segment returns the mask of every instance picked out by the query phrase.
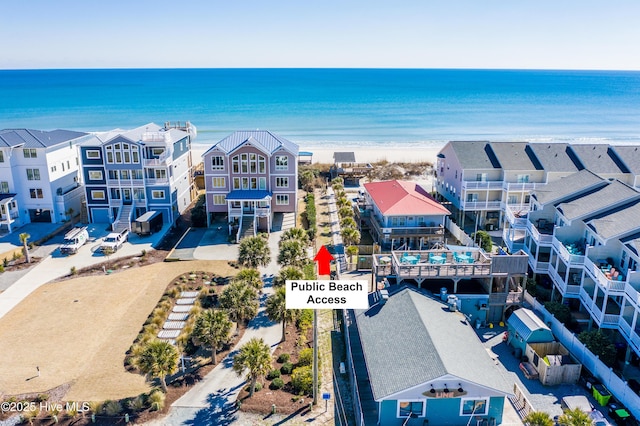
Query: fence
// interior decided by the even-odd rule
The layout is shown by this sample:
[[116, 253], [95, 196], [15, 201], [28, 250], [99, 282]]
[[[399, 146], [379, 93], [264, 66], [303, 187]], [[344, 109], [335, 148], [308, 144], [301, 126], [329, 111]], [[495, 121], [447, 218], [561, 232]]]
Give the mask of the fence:
[[459, 227], [447, 216], [445, 224], [446, 229], [450, 232], [453, 237], [460, 241], [462, 245], [469, 246], [476, 246], [473, 240]]
[[640, 397], [631, 390], [622, 379], [613, 372], [613, 369], [607, 366], [578, 340], [577, 336], [567, 329], [534, 298], [526, 292], [525, 300], [532, 305], [534, 310], [540, 315], [545, 323], [549, 325], [555, 337], [570, 351], [572, 355], [604, 385], [636, 418], [640, 417]]
[[349, 331], [349, 326], [351, 323], [351, 318], [347, 310], [343, 310], [343, 333], [345, 337], [345, 341], [347, 356], [347, 366], [350, 386], [351, 388], [354, 413], [354, 416], [356, 420], [356, 426], [365, 426], [364, 417], [362, 410], [360, 397], [357, 385], [357, 380], [355, 371], [355, 367], [352, 355]]

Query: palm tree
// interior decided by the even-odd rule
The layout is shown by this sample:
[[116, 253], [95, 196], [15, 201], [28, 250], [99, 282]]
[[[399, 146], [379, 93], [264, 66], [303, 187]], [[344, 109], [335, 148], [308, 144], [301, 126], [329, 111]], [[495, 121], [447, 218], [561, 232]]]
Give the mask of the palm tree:
[[286, 266], [296, 266], [301, 267], [307, 263], [307, 254], [305, 248], [301, 242], [297, 240], [289, 240], [281, 243], [277, 260], [279, 265]]
[[358, 253], [358, 247], [354, 245], [349, 245], [345, 250], [346, 254], [349, 255], [350, 259], [349, 258], [349, 263], [353, 263], [353, 256], [357, 255]]
[[338, 207], [339, 208], [348, 207], [352, 204], [351, 203], [346, 197], [347, 196], [345, 196], [337, 198], [336, 203], [336, 204]]
[[340, 221], [340, 224], [341, 228], [352, 228], [356, 229], [357, 227], [357, 225], [355, 221], [352, 217], [347, 216]]
[[30, 238], [30, 234], [26, 233], [22, 233], [18, 235], [21, 243], [22, 243], [23, 247], [23, 253], [25, 257], [27, 263], [30, 263], [31, 261], [28, 245], [28, 239]]
[[211, 348], [212, 352], [212, 359], [214, 366], [216, 363], [216, 352], [221, 349], [224, 344], [228, 343], [231, 334], [231, 330], [233, 325], [225, 311], [221, 310], [208, 309], [201, 312], [196, 319], [192, 335], [198, 342]]
[[175, 373], [178, 367], [179, 354], [176, 348], [169, 342], [161, 340], [153, 340], [146, 345], [136, 361], [136, 365], [142, 373], [160, 379], [161, 385], [164, 392], [167, 393], [166, 376]]
[[341, 232], [342, 239], [344, 244], [348, 246], [351, 245], [357, 245], [360, 241], [361, 235], [359, 231], [355, 229], [351, 228], [344, 228]]
[[273, 282], [274, 287], [280, 287], [284, 286], [287, 280], [300, 280], [304, 278], [303, 272], [298, 268], [294, 266], [289, 266], [281, 269], [278, 274], [275, 278]]
[[523, 423], [527, 426], [553, 426], [554, 422], [548, 413], [541, 411], [532, 411], [523, 419]]
[[257, 294], [254, 288], [242, 282], [233, 282], [223, 291], [219, 298], [219, 303], [222, 308], [226, 310], [231, 320], [235, 322], [245, 322], [257, 315], [259, 304], [257, 300]]
[[563, 426], [592, 426], [594, 423], [589, 414], [583, 411], [579, 408], [574, 408], [574, 409], [566, 411], [558, 418], [558, 423]]
[[343, 207], [338, 210], [338, 215], [340, 219], [343, 219], [347, 217], [353, 217], [353, 215], [354, 213], [352, 208], [350, 207]]
[[295, 320], [299, 314], [299, 310], [293, 309], [286, 309], [286, 287], [279, 287], [273, 295], [269, 296], [266, 302], [266, 312], [269, 319], [276, 322], [282, 322], [282, 336], [281, 340], [283, 343], [286, 339], [286, 324]]
[[280, 246], [284, 241], [290, 241], [294, 240], [299, 241], [304, 245], [308, 244], [308, 234], [304, 229], [300, 228], [290, 228], [282, 234], [279, 242]]
[[313, 170], [309, 169], [305, 169], [300, 171], [299, 175], [299, 179], [301, 188], [308, 192], [313, 191], [313, 184], [316, 177]]
[[249, 397], [252, 397], [255, 390], [255, 386], [258, 379], [266, 375], [271, 368], [272, 359], [269, 347], [262, 338], [253, 338], [240, 348], [238, 353], [234, 357], [233, 370], [240, 376], [244, 375], [246, 370], [246, 378], [250, 383], [250, 390]]
[[260, 292], [263, 286], [263, 282], [260, 273], [257, 269], [249, 268], [244, 269], [240, 270], [238, 274], [233, 278], [233, 281], [238, 282], [242, 282], [253, 287]]
[[239, 246], [239, 255], [238, 260], [240, 264], [249, 268], [256, 268], [260, 266], [267, 266], [271, 260], [268, 242], [263, 238], [257, 236], [248, 238], [242, 240]]

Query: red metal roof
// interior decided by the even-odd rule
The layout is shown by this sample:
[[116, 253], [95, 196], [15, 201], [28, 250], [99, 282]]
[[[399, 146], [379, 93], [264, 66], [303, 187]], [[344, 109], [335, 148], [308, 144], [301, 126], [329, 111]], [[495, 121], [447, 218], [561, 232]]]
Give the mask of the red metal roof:
[[366, 190], [380, 211], [385, 215], [449, 215], [450, 211], [443, 206], [415, 182], [394, 180], [390, 181], [376, 182], [363, 184]]

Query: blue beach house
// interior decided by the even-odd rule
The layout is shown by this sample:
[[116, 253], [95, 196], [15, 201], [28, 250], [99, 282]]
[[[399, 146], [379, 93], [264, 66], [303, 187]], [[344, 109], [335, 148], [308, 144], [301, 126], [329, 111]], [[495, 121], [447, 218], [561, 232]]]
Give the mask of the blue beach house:
[[[387, 298], [382, 298], [368, 310], [355, 311], [355, 319], [371, 393], [360, 388], [360, 395], [372, 395], [377, 413], [377, 424], [386, 426], [417, 425], [459, 425], [480, 424], [495, 425], [501, 423], [507, 395], [512, 391], [492, 360], [469, 322], [462, 313], [450, 311], [446, 304], [430, 297], [423, 290], [402, 286]], [[354, 357], [361, 351], [353, 349]], [[358, 377], [359, 385], [364, 382]]]
[[114, 231], [130, 229], [132, 221], [148, 211], [161, 211], [164, 223], [173, 223], [190, 204], [194, 195], [194, 188], [192, 174], [191, 143], [196, 134], [195, 128], [189, 122], [181, 124], [166, 123], [162, 126], [152, 123], [128, 131], [118, 130], [96, 134], [95, 137], [80, 146], [80, 155], [82, 166], [81, 178], [85, 186], [88, 220], [92, 223], [110, 223]]

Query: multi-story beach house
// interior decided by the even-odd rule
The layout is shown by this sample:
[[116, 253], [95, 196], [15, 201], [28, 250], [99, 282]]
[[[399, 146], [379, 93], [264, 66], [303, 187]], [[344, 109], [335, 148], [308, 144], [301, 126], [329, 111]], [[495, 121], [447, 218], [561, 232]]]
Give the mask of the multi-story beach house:
[[10, 232], [17, 227], [30, 222], [41, 222], [58, 223], [69, 219], [80, 211], [84, 193], [78, 181], [78, 171], [79, 165], [77, 145], [90, 137], [85, 133], [66, 130], [47, 131], [24, 129], [6, 129], [0, 131], [0, 227]]
[[585, 322], [590, 326], [613, 330], [615, 342], [627, 342], [627, 361], [633, 356], [640, 357], [640, 278], [639, 274], [640, 252], [640, 192], [628, 184], [616, 179], [606, 179], [588, 170], [583, 170], [564, 178], [537, 188], [531, 194], [532, 210], [523, 218], [526, 222], [526, 233], [523, 243], [523, 249], [529, 256], [529, 264], [534, 273], [548, 275], [553, 285], [552, 298], [559, 299], [569, 304], [577, 314], [577, 320]]
[[275, 215], [289, 216], [282, 221], [295, 221], [297, 207], [298, 145], [268, 131], [238, 131], [219, 141], [203, 154], [206, 197], [207, 220], [210, 225], [217, 217], [225, 217], [229, 226], [229, 233], [238, 240], [243, 236], [254, 235], [260, 230], [269, 232], [273, 227]]
[[359, 203], [358, 216], [362, 224], [368, 227], [375, 241], [384, 248], [410, 248], [415, 249], [430, 248], [436, 243], [444, 243], [444, 231], [445, 219], [451, 213], [437, 201], [417, 183], [408, 181], [392, 180], [393, 181], [373, 182], [364, 184], [364, 203]]
[[181, 124], [166, 123], [162, 126], [152, 123], [127, 131], [120, 129], [98, 134], [80, 146], [82, 169], [81, 179], [84, 184], [86, 193], [86, 205], [89, 221], [93, 223], [111, 223], [114, 230], [130, 229], [131, 221], [148, 211], [161, 211], [164, 223], [173, 223], [177, 218], [190, 204], [194, 195], [194, 188], [192, 174], [191, 144], [196, 135], [195, 129], [189, 122]]

